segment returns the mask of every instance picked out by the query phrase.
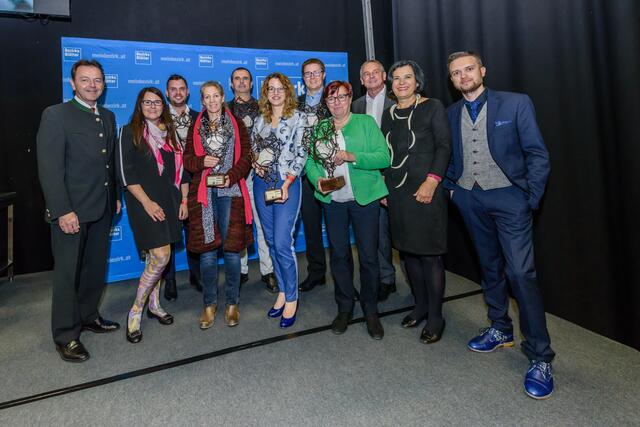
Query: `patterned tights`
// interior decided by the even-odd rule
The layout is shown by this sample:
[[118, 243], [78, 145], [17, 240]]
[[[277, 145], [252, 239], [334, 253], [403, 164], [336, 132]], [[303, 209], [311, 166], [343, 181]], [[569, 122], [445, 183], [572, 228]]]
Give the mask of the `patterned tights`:
[[140, 325], [142, 314], [147, 298], [149, 298], [149, 310], [155, 314], [162, 316], [167, 314], [160, 305], [160, 299], [159, 295], [160, 287], [160, 278], [162, 273], [170, 258], [171, 250], [169, 245], [157, 248], [150, 249], [147, 255], [145, 268], [140, 278], [135, 301], [129, 313], [128, 320], [128, 331], [134, 331], [140, 329]]

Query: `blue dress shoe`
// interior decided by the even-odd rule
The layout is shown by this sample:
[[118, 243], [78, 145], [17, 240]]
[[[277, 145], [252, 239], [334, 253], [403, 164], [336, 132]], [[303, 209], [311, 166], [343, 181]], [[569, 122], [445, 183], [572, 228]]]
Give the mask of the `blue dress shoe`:
[[281, 317], [284, 310], [284, 304], [283, 306], [277, 309], [272, 307], [268, 312], [267, 315], [270, 318], [276, 318]]
[[491, 327], [489, 328], [484, 328], [480, 330], [480, 334], [469, 341], [468, 346], [469, 349], [476, 352], [480, 352], [484, 353], [491, 352], [501, 347], [514, 347], [513, 333], [505, 333]]
[[553, 392], [554, 386], [551, 363], [539, 361], [531, 361], [530, 366], [525, 376], [524, 384], [525, 392], [529, 397], [539, 400], [549, 398]]
[[[298, 309], [298, 304], [294, 313], [292, 317], [289, 318], [282, 316], [280, 322], [280, 327], [283, 328], [288, 328], [292, 326], [295, 322]], [[283, 308], [284, 310], [284, 305]]]

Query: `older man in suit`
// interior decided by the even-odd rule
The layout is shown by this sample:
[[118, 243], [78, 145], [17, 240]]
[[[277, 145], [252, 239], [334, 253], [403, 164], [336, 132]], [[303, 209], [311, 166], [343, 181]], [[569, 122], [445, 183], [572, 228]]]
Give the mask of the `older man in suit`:
[[457, 52], [449, 55], [448, 64], [450, 78], [453, 84], [462, 94], [463, 98], [448, 108], [453, 143], [451, 160], [445, 185], [451, 190], [451, 199], [461, 213], [476, 248], [482, 271], [482, 285], [491, 325], [468, 343], [468, 349], [478, 352], [490, 352], [502, 347], [512, 347], [514, 343], [512, 322], [508, 314], [507, 278], [519, 307], [521, 331], [525, 339], [521, 347], [531, 362], [523, 383], [526, 394], [536, 399], [542, 399], [550, 396], [554, 388], [551, 365], [555, 354], [551, 348], [541, 294], [537, 285], [532, 236], [532, 217], [542, 198], [550, 169], [548, 153], [536, 122], [534, 108], [530, 98], [523, 94], [493, 91], [485, 87], [483, 81], [486, 71], [479, 56], [472, 52]]
[[[352, 104], [352, 111], [357, 114], [367, 114], [373, 117], [380, 128], [383, 111], [391, 107], [394, 103], [387, 95], [385, 83], [386, 79], [386, 72], [381, 62], [373, 59], [363, 62], [360, 71], [360, 79], [362, 84], [367, 90], [365, 95], [355, 100]], [[392, 249], [389, 228], [389, 218], [386, 206], [381, 204], [379, 220], [379, 231], [378, 258], [380, 266], [380, 284], [378, 294], [378, 301], [385, 301], [391, 293], [396, 292], [395, 271], [392, 260]]]
[[113, 332], [119, 328], [119, 324], [104, 319], [99, 315], [98, 306], [104, 287], [112, 217], [120, 208], [115, 180], [114, 150], [116, 137], [115, 115], [110, 111], [96, 104], [105, 86], [102, 66], [96, 61], [80, 60], [73, 65], [71, 73], [71, 85], [75, 93], [74, 98], [68, 102], [51, 106], [44, 110], [37, 136], [37, 155], [40, 180], [46, 203], [46, 221], [50, 223], [54, 268], [52, 306], [52, 333], [56, 348], [63, 360], [71, 362], [81, 362], [89, 359], [89, 354], [79, 340], [80, 332], [85, 329], [95, 333]]

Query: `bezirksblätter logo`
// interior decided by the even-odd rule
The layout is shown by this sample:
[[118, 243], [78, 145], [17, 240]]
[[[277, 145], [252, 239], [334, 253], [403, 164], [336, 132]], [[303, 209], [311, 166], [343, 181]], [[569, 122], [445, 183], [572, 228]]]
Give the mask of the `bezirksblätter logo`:
[[118, 82], [119, 78], [118, 74], [105, 74], [105, 83], [107, 88], [111, 88], [114, 89], [118, 88]]
[[199, 67], [209, 68], [213, 68], [214, 66], [214, 59], [213, 55], [209, 54], [199, 54], [198, 57], [198, 63]]
[[113, 228], [112, 226], [110, 233], [111, 241], [121, 241], [123, 237], [122, 232], [122, 227], [120, 226], [114, 226]]
[[266, 57], [255, 57], [255, 69], [258, 70], [267, 70], [269, 67], [268, 58]]
[[140, 65], [152, 65], [152, 53], [149, 51], [142, 51], [136, 50], [135, 53], [135, 64]]
[[81, 59], [82, 55], [82, 48], [74, 47], [64, 47], [63, 50], [63, 61], [66, 62], [74, 62]]

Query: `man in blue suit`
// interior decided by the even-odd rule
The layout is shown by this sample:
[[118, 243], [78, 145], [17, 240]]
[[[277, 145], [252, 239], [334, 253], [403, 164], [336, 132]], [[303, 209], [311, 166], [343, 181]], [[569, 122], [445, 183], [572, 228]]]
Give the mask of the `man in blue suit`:
[[507, 278], [519, 307], [521, 331], [525, 339], [521, 347], [531, 362], [523, 383], [527, 395], [536, 399], [548, 398], [554, 390], [551, 363], [555, 355], [550, 346], [542, 298], [537, 284], [532, 237], [532, 214], [537, 209], [543, 195], [549, 172], [548, 154], [536, 122], [533, 104], [527, 95], [487, 89], [482, 82], [486, 71], [478, 54], [471, 52], [456, 52], [449, 56], [448, 65], [451, 81], [464, 97], [447, 109], [453, 142], [451, 159], [445, 184], [450, 190], [452, 200], [461, 213], [476, 248], [482, 271], [482, 285], [491, 325], [468, 343], [468, 349], [478, 352], [490, 352], [502, 347], [512, 347], [514, 343], [512, 322], [508, 314]]

